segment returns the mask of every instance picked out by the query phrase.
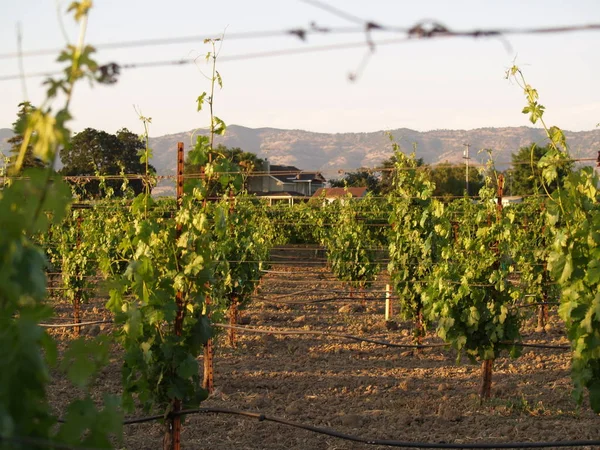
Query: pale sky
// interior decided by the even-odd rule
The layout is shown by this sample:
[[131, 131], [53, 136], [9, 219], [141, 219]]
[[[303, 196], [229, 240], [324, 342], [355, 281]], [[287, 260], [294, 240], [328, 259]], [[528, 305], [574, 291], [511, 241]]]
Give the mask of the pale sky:
[[[354, 23], [299, 0], [95, 0], [89, 19], [87, 42], [92, 45], [143, 40], [226, 34], [217, 68], [223, 77], [223, 89], [215, 94], [215, 113], [229, 125], [301, 129], [320, 132], [364, 132], [407, 127], [418, 131], [530, 125], [526, 117], [520, 113], [525, 103], [521, 89], [504, 79], [504, 71], [515, 62], [522, 68], [530, 84], [537, 88], [549, 123], [573, 131], [594, 129], [600, 120], [599, 57], [600, 31], [545, 35], [512, 35], [505, 38], [511, 49], [498, 38], [450, 38], [424, 40], [377, 46], [358, 81], [350, 83], [347, 75], [358, 68], [367, 50], [367, 45], [350, 49], [231, 61], [225, 59], [262, 52], [366, 41], [364, 33], [309, 35], [306, 42], [283, 34], [261, 38], [237, 38], [239, 33], [309, 28], [312, 21], [322, 27], [359, 27]], [[76, 87], [72, 109], [75, 120], [69, 124], [75, 132], [89, 126], [111, 132], [123, 127], [140, 134], [143, 129], [133, 105], [152, 118], [151, 137], [208, 126], [208, 114], [196, 112], [195, 99], [210, 86], [199, 70], [210, 70], [201, 57], [198, 66], [191, 65], [124, 70], [116, 85], [89, 87], [85, 82]], [[389, 26], [408, 28], [423, 20], [434, 20], [455, 31], [496, 28], [539, 27], [600, 23], [600, 0], [471, 0], [321, 0], [356, 17]], [[17, 51], [16, 24], [21, 22], [24, 51], [59, 48], [66, 44], [56, 12], [57, 4], [64, 10], [71, 0], [0, 0], [0, 57]], [[210, 50], [199, 38], [196, 42], [99, 50], [95, 56], [99, 64], [191, 59]], [[0, 81], [0, 128], [10, 127], [16, 116], [17, 104], [26, 98], [21, 80]], [[60, 69], [51, 56], [23, 58], [25, 74]], [[26, 79], [27, 98], [36, 105], [43, 99], [42, 78]], [[19, 73], [18, 58], [0, 58], [0, 77]], [[72, 43], [77, 40], [77, 29], [72, 20], [63, 15], [64, 27]], [[374, 42], [404, 37], [390, 32], [372, 32]]]

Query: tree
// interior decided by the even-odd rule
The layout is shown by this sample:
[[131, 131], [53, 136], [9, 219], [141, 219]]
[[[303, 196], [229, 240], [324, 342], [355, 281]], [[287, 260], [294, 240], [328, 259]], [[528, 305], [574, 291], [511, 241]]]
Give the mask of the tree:
[[[387, 159], [383, 161], [381, 165], [381, 179], [379, 185], [379, 189], [381, 194], [387, 194], [393, 190], [393, 186], [394, 174], [397, 169], [398, 161], [396, 154]], [[416, 167], [421, 167], [425, 165], [423, 158], [416, 158]]]
[[[211, 156], [210, 160], [213, 162], [220, 161], [219, 167], [230, 167], [232, 171], [240, 171], [244, 178], [244, 188], [247, 189], [246, 183], [247, 179], [254, 172], [264, 170], [265, 164], [265, 160], [253, 153], [244, 151], [240, 148], [236, 147], [229, 148], [220, 143], [217, 147], [210, 152]], [[201, 175], [204, 164], [196, 164], [192, 163], [189, 152], [184, 165], [184, 173], [187, 175]], [[218, 183], [211, 183], [209, 196], [213, 197], [218, 196], [223, 194], [222, 186]]]
[[[448, 161], [430, 167], [430, 175], [431, 179], [435, 184], [434, 196], [445, 197], [456, 197], [463, 196], [466, 191], [466, 169], [464, 165], [452, 165]], [[484, 183], [484, 179], [475, 167], [469, 167], [469, 195], [474, 195], [479, 192]]]
[[[64, 176], [91, 176], [98, 175], [102, 176], [135, 175], [144, 175], [147, 167], [140, 162], [140, 154], [145, 148], [144, 142], [135, 134], [124, 128], [120, 130], [114, 135], [104, 131], [87, 128], [71, 138], [70, 145], [61, 149], [60, 156], [64, 166], [61, 172]], [[78, 186], [84, 196], [97, 196], [101, 193], [100, 180], [88, 180]], [[106, 180], [105, 185], [113, 189], [116, 195], [124, 195], [122, 178]], [[128, 185], [136, 195], [144, 191], [144, 179], [130, 179]], [[151, 165], [148, 170], [153, 174], [155, 170]]]
[[[543, 147], [537, 146], [535, 143], [528, 146], [522, 147], [515, 153], [513, 153], [511, 158], [512, 168], [507, 171], [506, 175], [507, 179], [506, 186], [507, 195], [518, 195], [523, 196], [545, 191], [542, 185], [542, 168], [538, 167], [538, 162], [550, 149], [550, 144]], [[573, 163], [566, 161], [557, 170], [558, 178], [549, 184], [545, 185], [549, 193], [553, 192], [565, 177], [572, 171]]]
[[374, 175], [371, 170], [365, 168], [361, 168], [353, 172], [347, 172], [343, 178], [329, 181], [332, 187], [367, 187], [368, 191], [375, 195], [380, 194], [380, 179]]
[[[21, 150], [21, 148], [24, 138], [22, 132], [27, 125], [27, 118], [36, 108], [27, 101], [25, 102], [19, 103], [19, 110], [17, 114], [17, 120], [12, 124], [15, 135], [6, 141], [11, 145], [10, 153], [11, 154], [8, 166], [10, 171], [15, 165]], [[27, 147], [22, 165], [22, 169], [34, 167], [42, 168], [46, 166], [43, 161], [33, 155], [33, 147], [30, 143]]]

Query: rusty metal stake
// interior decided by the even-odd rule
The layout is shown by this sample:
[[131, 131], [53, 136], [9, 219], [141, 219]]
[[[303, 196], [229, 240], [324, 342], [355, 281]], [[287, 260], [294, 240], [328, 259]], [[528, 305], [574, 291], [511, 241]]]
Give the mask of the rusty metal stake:
[[233, 294], [231, 298], [229, 309], [229, 323], [232, 328], [229, 329], [228, 338], [229, 336], [229, 343], [234, 349], [237, 345], [237, 335], [235, 327], [238, 323], [239, 317], [238, 299], [237, 295]]
[[[163, 441], [163, 446], [164, 450], [181, 450], [181, 416], [172, 414], [166, 424], [165, 437]], [[184, 146], [183, 142], [178, 142], [177, 147], [177, 177], [176, 184], [177, 206], [178, 210], [182, 207], [183, 201], [184, 165]], [[182, 336], [186, 305], [185, 306], [184, 296], [182, 291], [176, 291], [176, 301], [177, 311], [174, 326], [174, 332], [176, 336], [181, 337]], [[173, 399], [171, 411], [173, 413], [181, 412], [181, 399]], [[176, 239], [179, 239], [182, 231], [182, 224], [176, 224]]]
[[[416, 339], [416, 345], [423, 345], [423, 337], [425, 333], [424, 329], [423, 318], [423, 310], [422, 306], [419, 301], [419, 304], [417, 314], [415, 321], [416, 331], [415, 329]], [[419, 347], [416, 351], [420, 352], [423, 350]]]
[[209, 394], [212, 394], [214, 390], [214, 375], [213, 358], [214, 354], [213, 341], [211, 337], [207, 342], [204, 347], [204, 374], [203, 385], [204, 389], [208, 391]]
[[[213, 341], [211, 337], [204, 346], [204, 363], [203, 384], [203, 388], [208, 391], [209, 394], [212, 394], [214, 389], [214, 354]], [[206, 309], [206, 314], [210, 319], [210, 305], [211, 301], [209, 296], [207, 296], [205, 301]]]
[[[76, 290], [74, 294], [73, 303], [73, 313], [74, 323], [81, 323], [81, 304], [82, 294], [81, 285]], [[80, 210], [77, 219], [77, 227], [76, 248], [80, 250], [81, 242], [81, 226], [83, 219]], [[81, 326], [74, 327], [74, 333], [76, 337], [79, 337], [81, 333]]]

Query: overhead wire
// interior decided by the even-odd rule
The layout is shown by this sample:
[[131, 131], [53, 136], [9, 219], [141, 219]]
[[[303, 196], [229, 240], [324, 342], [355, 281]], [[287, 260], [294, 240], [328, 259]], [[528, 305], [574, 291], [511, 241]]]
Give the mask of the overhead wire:
[[[590, 31], [600, 31], [600, 25], [595, 23], [552, 27], [532, 28], [514, 28], [478, 29], [463, 31], [454, 31], [436, 22], [427, 21], [419, 22], [410, 27], [386, 26], [375, 22], [361, 21], [364, 26], [362, 30], [367, 36], [366, 41], [350, 42], [317, 46], [312, 46], [305, 48], [292, 48], [239, 54], [228, 56], [224, 55], [218, 59], [222, 62], [240, 61], [261, 58], [287, 56], [310, 53], [359, 48], [372, 48], [397, 44], [417, 40], [454, 37], [468, 37], [472, 38], [493, 37], [497, 38], [517, 34], [545, 34]], [[318, 27], [314, 26], [310, 28], [299, 28], [282, 31], [248, 32], [245, 38], [258, 37], [272, 37], [274, 34], [296, 36], [303, 40], [311, 33], [356, 33], [360, 30], [344, 28], [335, 30], [327, 27]], [[129, 48], [198, 41], [199, 36], [117, 42], [102, 44], [97, 47], [109, 49]], [[142, 68], [176, 66], [195, 64], [195, 58], [187, 59], [147, 61], [119, 63], [113, 62], [99, 66], [100, 71], [109, 64], [115, 68], [128, 70]], [[51, 77], [61, 73], [61, 71], [41, 71], [23, 74], [1, 75], [0, 81], [40, 77]], [[12, 53], [0, 54], [0, 59], [15, 58], [20, 54], [24, 57], [46, 55], [51, 54], [57, 50], [41, 49]], [[374, 42], [369, 34], [374, 30], [403, 34], [401, 38], [385, 39]], [[238, 38], [243, 39], [245, 33], [238, 33]]]
[[[294, 37], [305, 41], [308, 36], [314, 35], [356, 34], [365, 32], [365, 27], [371, 25], [369, 29], [400, 34], [405, 34], [413, 39], [422, 38], [432, 38], [445, 36], [477, 38], [504, 35], [516, 35], [547, 34], [593, 31], [600, 31], [600, 24], [593, 23], [548, 27], [511, 27], [491, 29], [477, 29], [457, 31], [453, 31], [445, 27], [434, 30], [427, 30], [427, 26], [436, 22], [426, 21], [417, 22], [411, 26], [389, 26], [376, 22], [365, 20], [355, 17], [354, 22], [360, 26], [344, 27], [318, 26], [314, 21], [309, 27], [299, 27], [280, 30], [259, 30], [227, 33], [227, 40], [265, 39], [279, 37]], [[114, 50], [202, 42], [206, 39], [210, 39], [223, 33], [219, 32], [200, 35], [194, 35], [107, 42], [99, 43], [93, 46], [97, 50]], [[0, 59], [10, 59], [57, 55], [63, 50], [59, 48], [46, 48], [4, 53], [0, 53]], [[365, 45], [364, 41], [360, 44]]]

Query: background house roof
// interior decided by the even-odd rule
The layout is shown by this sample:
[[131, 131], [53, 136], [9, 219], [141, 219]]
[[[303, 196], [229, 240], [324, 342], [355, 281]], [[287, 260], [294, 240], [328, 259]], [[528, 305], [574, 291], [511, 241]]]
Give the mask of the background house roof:
[[269, 175], [284, 183], [308, 181], [325, 183], [326, 181], [320, 172], [303, 171], [294, 166], [278, 165], [271, 165], [269, 171]]
[[270, 191], [266, 192], [258, 192], [254, 193], [256, 196], [261, 197], [281, 197], [285, 198], [290, 197], [307, 197], [303, 194], [298, 192], [292, 191]]

